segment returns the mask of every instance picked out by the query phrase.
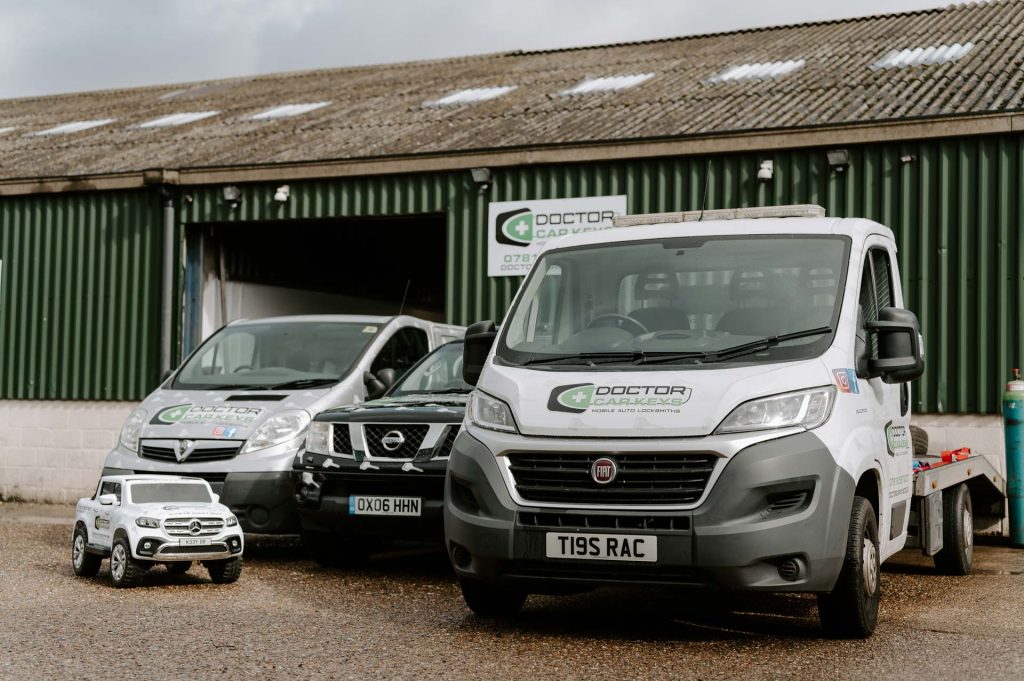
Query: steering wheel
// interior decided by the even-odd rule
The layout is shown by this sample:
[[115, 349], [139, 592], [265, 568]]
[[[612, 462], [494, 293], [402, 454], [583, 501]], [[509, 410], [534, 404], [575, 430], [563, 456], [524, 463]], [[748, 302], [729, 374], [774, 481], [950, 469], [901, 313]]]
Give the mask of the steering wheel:
[[[630, 332], [635, 336], [649, 333], [649, 329], [640, 322], [633, 318], [626, 315], [615, 313], [605, 313], [597, 316], [588, 323], [586, 328], [590, 328], [608, 326], [625, 330]], [[610, 324], [604, 323], [609, 321], [614, 322]]]

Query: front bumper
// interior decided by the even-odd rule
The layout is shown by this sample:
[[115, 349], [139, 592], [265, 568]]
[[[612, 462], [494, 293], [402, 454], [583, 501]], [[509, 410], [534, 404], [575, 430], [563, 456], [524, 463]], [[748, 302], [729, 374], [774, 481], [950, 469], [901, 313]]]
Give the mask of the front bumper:
[[241, 554], [244, 546], [244, 538], [239, 534], [228, 534], [223, 536], [212, 539], [210, 544], [195, 546], [182, 546], [177, 537], [169, 537], [143, 536], [136, 541], [134, 547], [134, 558], [164, 562], [214, 560], [230, 558]]
[[[854, 487], [852, 477], [839, 467], [821, 440], [809, 431], [749, 445], [721, 464], [702, 502], [688, 510], [656, 510], [639, 507], [581, 508], [536, 505], [513, 500], [500, 463], [487, 445], [471, 433], [462, 433], [454, 444], [445, 491], [445, 530], [447, 547], [458, 576], [514, 586], [532, 592], [557, 591], [560, 587], [620, 582], [658, 584], [716, 584], [730, 589], [770, 591], [828, 591], [833, 587], [842, 565]], [[548, 559], [545, 555], [545, 537], [550, 532], [654, 535], [657, 539], [658, 562], [641, 563], [600, 560]], [[560, 445], [553, 441], [545, 446], [556, 450]]]
[[214, 492], [220, 496], [220, 502], [229, 507], [236, 516], [243, 531], [250, 533], [275, 534], [294, 534], [299, 532], [299, 521], [295, 508], [291, 471], [243, 472], [217, 473], [168, 470], [150, 471], [140, 471], [116, 468], [104, 468], [101, 475], [125, 475], [137, 473], [191, 476], [207, 480]]
[[[443, 539], [443, 492], [447, 459], [415, 463], [415, 469], [402, 470], [403, 464], [372, 460], [373, 468], [363, 469], [353, 459], [331, 458], [334, 468], [322, 469], [319, 461], [305, 470], [297, 469], [293, 474], [296, 504], [302, 528], [308, 531], [390, 539], [423, 539], [440, 543]], [[420, 499], [420, 516], [352, 514], [351, 499], [355, 496], [410, 497]], [[320, 455], [307, 455], [316, 459]]]

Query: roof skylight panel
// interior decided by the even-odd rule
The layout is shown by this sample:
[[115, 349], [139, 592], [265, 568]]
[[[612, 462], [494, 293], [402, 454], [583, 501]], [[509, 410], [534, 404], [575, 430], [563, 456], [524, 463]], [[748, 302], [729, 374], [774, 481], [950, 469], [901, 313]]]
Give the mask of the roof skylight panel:
[[470, 88], [457, 91], [439, 99], [425, 103], [426, 106], [446, 106], [478, 102], [490, 100], [504, 95], [514, 90], [518, 86], [500, 86], [496, 87]]
[[42, 136], [68, 134], [78, 132], [112, 123], [116, 119], [97, 119], [91, 120], [77, 121], [60, 125], [55, 127], [33, 133], [36, 136]]
[[956, 61], [967, 55], [974, 47], [973, 43], [969, 42], [964, 44], [956, 43], [949, 45], [942, 45], [894, 50], [889, 52], [878, 61], [871, 65], [872, 70], [940, 64]]
[[137, 127], [145, 129], [179, 126], [197, 121], [217, 115], [220, 111], [204, 111], [200, 112], [185, 112], [168, 115], [139, 124]]
[[570, 89], [564, 90], [561, 94], [570, 95], [623, 90], [637, 86], [653, 77], [655, 73], [641, 73], [614, 76], [591, 78], [586, 79]]
[[251, 120], [264, 120], [289, 117], [301, 115], [329, 105], [332, 102], [324, 101], [323, 102], [288, 104], [271, 108], [248, 117]]
[[807, 61], [803, 59], [792, 60], [741, 64], [730, 68], [710, 78], [708, 82], [715, 83], [731, 81], [773, 79], [786, 75], [804, 66]]

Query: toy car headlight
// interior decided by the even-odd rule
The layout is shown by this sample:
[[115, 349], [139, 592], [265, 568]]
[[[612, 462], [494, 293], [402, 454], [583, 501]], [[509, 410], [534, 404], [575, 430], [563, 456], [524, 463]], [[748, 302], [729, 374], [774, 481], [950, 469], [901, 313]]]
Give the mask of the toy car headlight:
[[715, 431], [717, 433], [728, 433], [757, 431], [798, 426], [808, 430], [818, 427], [827, 421], [833, 406], [836, 390], [834, 386], [824, 387], [761, 398], [741, 404], [732, 411]]
[[136, 524], [140, 527], [151, 528], [159, 528], [160, 524], [159, 520], [153, 518], [145, 517], [140, 517], [135, 520]]
[[131, 414], [125, 422], [121, 430], [119, 437], [120, 443], [127, 449], [133, 452], [137, 452], [139, 437], [148, 415], [147, 411], [141, 408], [137, 408]]
[[238, 525], [238, 519], [234, 516], [229, 516], [225, 522], [225, 527], [233, 527]]
[[307, 452], [319, 454], [326, 454], [330, 453], [330, 424], [326, 422], [314, 421], [310, 425], [307, 431], [306, 436], [305, 448]]
[[303, 435], [310, 422], [310, 415], [305, 410], [292, 410], [277, 414], [269, 418], [261, 425], [257, 429], [247, 441], [241, 452], [243, 454], [271, 447], [291, 440]]
[[479, 391], [475, 391], [470, 394], [467, 412], [468, 420], [475, 425], [487, 429], [514, 433], [518, 432], [511, 408], [504, 402]]

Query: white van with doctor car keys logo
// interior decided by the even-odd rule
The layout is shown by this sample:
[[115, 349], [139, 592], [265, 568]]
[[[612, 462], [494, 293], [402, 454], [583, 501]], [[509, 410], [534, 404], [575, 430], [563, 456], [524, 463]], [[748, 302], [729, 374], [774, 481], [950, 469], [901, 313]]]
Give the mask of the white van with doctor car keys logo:
[[163, 384], [147, 397], [126, 421], [117, 444], [105, 460], [103, 476], [160, 473], [204, 478], [236, 516], [244, 532], [282, 534], [300, 532], [290, 471], [312, 417], [320, 411], [379, 397], [427, 352], [462, 335], [463, 328], [430, 322], [410, 316], [307, 315], [235, 321], [206, 339]]
[[549, 242], [518, 293], [499, 333], [489, 321], [470, 326], [465, 340], [464, 377], [473, 386], [464, 431], [454, 443], [448, 469], [445, 505], [446, 543], [467, 603], [475, 612], [492, 615], [516, 611], [529, 593], [556, 593], [608, 583], [710, 585], [751, 591], [816, 592], [823, 625], [834, 635], [869, 636], [877, 622], [880, 563], [905, 545], [911, 508], [910, 382], [924, 368], [917, 318], [904, 308], [892, 231], [863, 219], [829, 219], [817, 205], [707, 212], [616, 218], [618, 228]]

